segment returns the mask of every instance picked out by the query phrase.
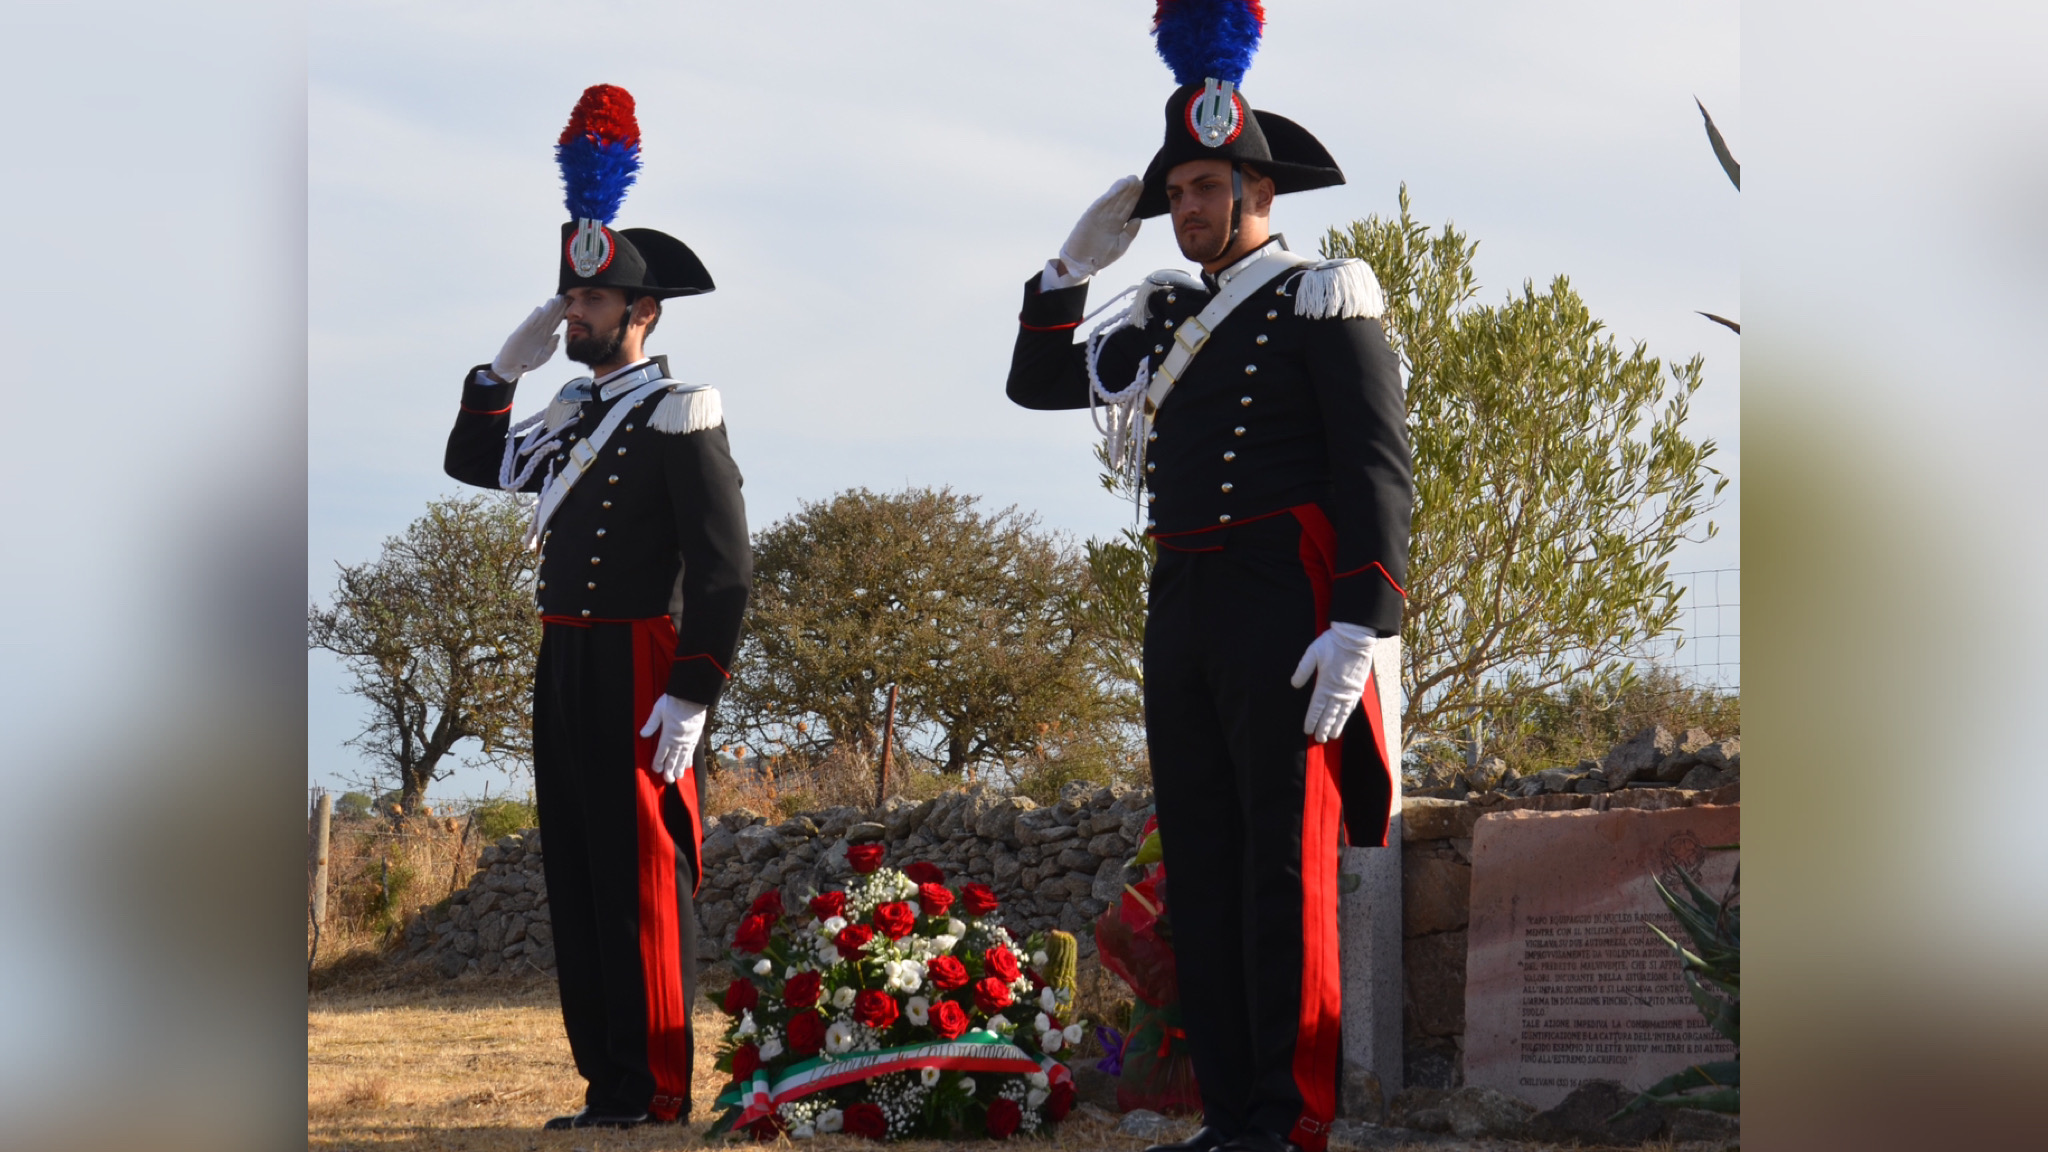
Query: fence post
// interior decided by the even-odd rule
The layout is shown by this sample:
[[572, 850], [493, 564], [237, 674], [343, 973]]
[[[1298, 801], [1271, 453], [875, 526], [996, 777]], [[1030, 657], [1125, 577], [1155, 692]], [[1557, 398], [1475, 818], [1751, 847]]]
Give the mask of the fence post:
[[889, 767], [893, 740], [893, 728], [898, 696], [898, 685], [892, 684], [890, 691], [878, 776], [878, 785], [876, 806], [880, 807], [886, 800], [888, 788]]
[[333, 802], [332, 795], [323, 790], [319, 796], [314, 818], [313, 871], [311, 886], [311, 915], [316, 928], [324, 925], [327, 903], [331, 825]]

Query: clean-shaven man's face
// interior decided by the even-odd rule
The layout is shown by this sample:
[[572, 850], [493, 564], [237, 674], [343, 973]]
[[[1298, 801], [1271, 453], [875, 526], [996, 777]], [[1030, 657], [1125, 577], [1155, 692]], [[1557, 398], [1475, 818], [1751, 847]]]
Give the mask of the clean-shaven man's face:
[[[1207, 265], [1224, 257], [1232, 239], [1232, 192], [1231, 165], [1228, 161], [1204, 159], [1184, 162], [1168, 171], [1165, 190], [1176, 239], [1184, 257], [1193, 262]], [[1244, 218], [1266, 216], [1273, 195], [1271, 181], [1246, 172], [1243, 177]]]

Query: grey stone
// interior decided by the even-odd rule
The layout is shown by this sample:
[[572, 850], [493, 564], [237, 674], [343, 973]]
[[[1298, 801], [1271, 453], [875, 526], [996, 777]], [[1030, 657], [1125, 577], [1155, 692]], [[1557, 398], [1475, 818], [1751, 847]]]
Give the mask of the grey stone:
[[1105, 859], [1099, 867], [1090, 886], [1089, 897], [1105, 906], [1121, 899], [1127, 879], [1127, 870], [1120, 859]]
[[1403, 799], [1401, 807], [1402, 836], [1405, 841], [1424, 841], [1471, 836], [1473, 827], [1483, 810], [1463, 801], [1434, 798], [1413, 797]]
[[1153, 814], [1149, 806], [1131, 811], [1121, 820], [1118, 831], [1125, 841], [1134, 844], [1138, 843], [1143, 833], [1144, 826], [1150, 819]]
[[[1353, 1065], [1345, 1065], [1340, 1072], [1340, 1114], [1354, 1121], [1363, 1121], [1375, 1126], [1384, 1122], [1386, 1113], [1386, 1098], [1379, 1077], [1369, 1070]], [[1331, 1139], [1335, 1143], [1335, 1132]]]
[[1074, 838], [1078, 835], [1076, 828], [1071, 825], [1055, 825], [1040, 833], [1037, 841], [1040, 846], [1049, 845]]
[[845, 842], [849, 844], [870, 843], [885, 840], [888, 831], [885, 824], [873, 822], [851, 823], [844, 831]]
[[764, 818], [747, 808], [738, 808], [719, 816], [720, 823], [730, 831], [736, 833], [749, 826], [762, 823]]
[[452, 979], [459, 975], [467, 965], [466, 956], [458, 950], [451, 948], [440, 953], [435, 962], [435, 968], [444, 979]]
[[1685, 790], [1709, 790], [1721, 787], [1735, 779], [1734, 774], [1701, 763], [1693, 766], [1678, 783], [1678, 788]]
[[774, 829], [762, 824], [745, 827], [736, 834], [736, 848], [743, 864], [753, 864], [766, 855], [780, 851], [781, 845]]
[[703, 862], [707, 871], [719, 867], [732, 858], [736, 851], [735, 835], [721, 821], [713, 824], [703, 840], [702, 845]]
[[529, 930], [529, 922], [524, 916], [507, 918], [502, 941], [508, 946], [525, 940]]
[[1127, 858], [1131, 850], [1127, 841], [1114, 832], [1105, 832], [1090, 839], [1087, 845], [1087, 850], [1098, 857], [1123, 859]]
[[501, 915], [495, 915], [486, 918], [480, 925], [477, 932], [477, 941], [479, 950], [484, 952], [495, 951], [503, 947], [506, 939], [506, 919]]
[[1627, 741], [1614, 747], [1604, 760], [1604, 776], [1609, 789], [1619, 788], [1659, 765], [1664, 758], [1676, 750], [1677, 742], [1670, 732], [1658, 725], [1643, 730]]
[[1740, 1138], [1740, 1120], [1735, 1116], [1698, 1109], [1680, 1108], [1670, 1111], [1666, 1136], [1672, 1143], [1693, 1142], [1707, 1142], [1718, 1148], [1732, 1148]]
[[1077, 826], [1079, 835], [1086, 837], [1093, 837], [1120, 827], [1123, 821], [1122, 815], [1112, 810], [1085, 816]]
[[509, 895], [527, 891], [527, 878], [523, 872], [513, 872], [493, 877], [487, 885], [490, 890]]
[[1740, 737], [1730, 737], [1704, 748], [1698, 754], [1698, 762], [1717, 769], [1725, 770], [1739, 766], [1740, 752]]
[[1161, 1143], [1178, 1138], [1185, 1125], [1158, 1113], [1144, 1109], [1137, 1109], [1124, 1114], [1117, 1127], [1117, 1132], [1122, 1135]]
[[1451, 1132], [1461, 1137], [1518, 1137], [1526, 1133], [1529, 1120], [1538, 1112], [1535, 1106], [1491, 1088], [1468, 1085], [1451, 1092], [1444, 1106]]
[[504, 967], [504, 958], [498, 951], [487, 951], [480, 954], [476, 959], [482, 973], [486, 975], [494, 975]]
[[494, 846], [490, 846], [483, 849], [479, 854], [477, 862], [479, 869], [486, 869], [491, 865], [497, 863], [504, 854], [501, 848]]
[[1070, 871], [1093, 874], [1101, 865], [1101, 858], [1081, 847], [1070, 847], [1062, 850], [1057, 857], [1060, 866]]
[[1540, 790], [1544, 792], [1557, 793], [1570, 791], [1582, 775], [1575, 770], [1563, 768], [1550, 768], [1534, 774], [1534, 779], [1540, 782]]
[[523, 959], [528, 950], [526, 944], [523, 940], [517, 943], [509, 944], [500, 952], [502, 959], [509, 962]]
[[826, 809], [817, 814], [814, 818], [819, 827], [819, 834], [827, 838], [837, 838], [846, 834], [851, 827], [862, 820], [861, 810], [850, 806], [841, 805]]
[[544, 920], [536, 920], [527, 927], [527, 937], [539, 946], [544, 948], [552, 946], [552, 926], [550, 921]]
[[1413, 1088], [1453, 1089], [1461, 1085], [1458, 1044], [1456, 1038], [1409, 1035], [1403, 1041], [1403, 1072], [1406, 1085]]
[[1665, 1118], [1658, 1110], [1649, 1109], [1609, 1122], [1610, 1118], [1637, 1095], [1614, 1080], [1599, 1079], [1580, 1083], [1559, 1104], [1531, 1119], [1528, 1133], [1535, 1138], [1553, 1141], [1580, 1141], [1599, 1144], [1633, 1145], [1658, 1137], [1665, 1129]]
[[819, 828], [812, 820], [803, 816], [792, 816], [776, 827], [775, 831], [786, 846], [794, 846], [819, 834]]
[[1062, 786], [1057, 808], [1064, 815], [1071, 815], [1088, 806], [1098, 786], [1092, 782], [1086, 781], [1072, 781]]
[[464, 957], [470, 957], [476, 955], [478, 948], [478, 934], [474, 932], [460, 931], [455, 936], [452, 942], [454, 951]]
[[1000, 799], [989, 806], [976, 821], [973, 832], [984, 841], [1013, 841], [1015, 822], [1020, 814], [1037, 808], [1036, 802], [1025, 796], [1011, 796]]
[[[1115, 1111], [1117, 1107], [1116, 1096], [1117, 1080], [1096, 1067], [1094, 1060], [1085, 1061], [1071, 1069], [1078, 1102], [1084, 1110], [1090, 1106], [1103, 1110]], [[1114, 1123], [1116, 1118], [1112, 1116], [1106, 1118], [1106, 1122]]]
[[1404, 1089], [1390, 1101], [1388, 1109], [1389, 1123], [1395, 1126], [1425, 1132], [1450, 1132], [1450, 1122], [1445, 1106], [1450, 1094], [1449, 1090], [1423, 1087]]
[[1432, 854], [1410, 851], [1404, 854], [1401, 905], [1404, 936], [1414, 937], [1464, 928], [1469, 920], [1472, 866], [1454, 859]]
[[1574, 781], [1572, 791], [1581, 794], [1593, 794], [1608, 791], [1608, 787], [1601, 775], [1597, 772], [1592, 772], [1578, 777]]
[[1021, 864], [1014, 855], [1005, 854], [996, 858], [993, 865], [992, 876], [997, 887], [1006, 888], [1014, 885], [1021, 873]]
[[555, 951], [552, 945], [546, 945], [536, 950], [531, 956], [530, 961], [535, 967], [544, 971], [549, 971], [555, 968]]
[[499, 893], [489, 890], [474, 892], [468, 906], [469, 910], [475, 917], [480, 918], [490, 913], [498, 904], [501, 898]]
[[1459, 1036], [1465, 1031], [1464, 996], [1467, 932], [1460, 930], [1404, 940], [1403, 950], [1405, 973], [1405, 1012], [1409, 1031], [1428, 1036]]

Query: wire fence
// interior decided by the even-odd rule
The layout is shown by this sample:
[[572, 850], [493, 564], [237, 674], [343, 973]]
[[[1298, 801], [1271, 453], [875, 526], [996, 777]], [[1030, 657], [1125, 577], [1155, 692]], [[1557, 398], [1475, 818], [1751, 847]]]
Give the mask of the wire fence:
[[1682, 587], [1676, 631], [1644, 646], [1641, 657], [1646, 663], [1685, 675], [1702, 686], [1730, 692], [1740, 692], [1740, 567], [1672, 573], [1672, 582]]

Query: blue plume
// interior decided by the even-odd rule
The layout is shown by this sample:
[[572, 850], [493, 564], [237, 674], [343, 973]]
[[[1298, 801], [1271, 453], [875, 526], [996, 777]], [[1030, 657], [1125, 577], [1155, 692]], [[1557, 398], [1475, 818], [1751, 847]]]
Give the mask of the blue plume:
[[565, 204], [572, 219], [590, 218], [609, 225], [618, 213], [627, 191], [634, 184], [640, 165], [638, 140], [617, 140], [606, 143], [587, 135], [557, 146], [557, 156], [565, 187]]
[[1211, 77], [1239, 85], [1257, 50], [1262, 33], [1264, 14], [1260, 0], [1158, 0], [1153, 29], [1157, 50], [1173, 72], [1177, 85], [1198, 84]]

